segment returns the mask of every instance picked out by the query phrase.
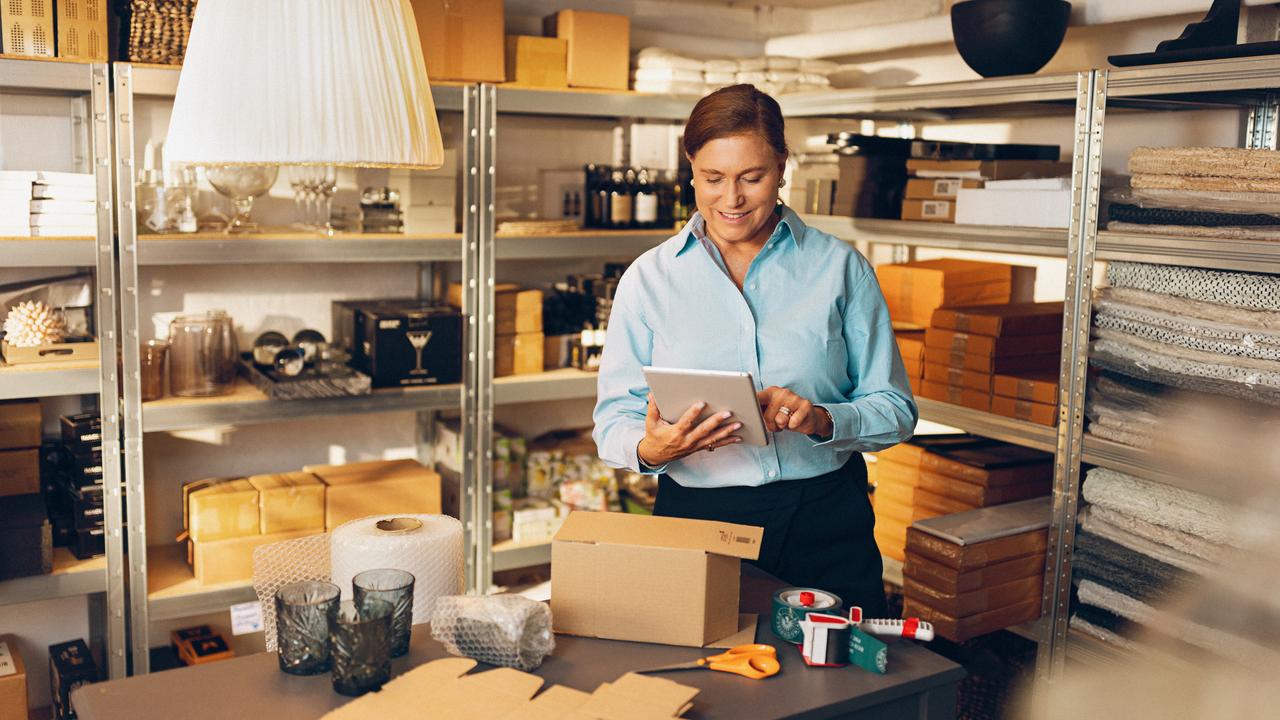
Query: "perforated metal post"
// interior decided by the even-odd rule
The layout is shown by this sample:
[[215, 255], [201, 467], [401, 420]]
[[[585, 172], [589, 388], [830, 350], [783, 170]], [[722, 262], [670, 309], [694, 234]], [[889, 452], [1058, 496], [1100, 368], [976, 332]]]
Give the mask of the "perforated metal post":
[[1103, 121], [1106, 103], [1107, 71], [1090, 71], [1079, 74], [1072, 181], [1072, 211], [1068, 241], [1066, 301], [1060, 370], [1058, 435], [1054, 469], [1053, 513], [1049, 530], [1041, 624], [1042, 634], [1038, 649], [1036, 672], [1038, 681], [1052, 681], [1060, 678], [1065, 665], [1073, 551], [1077, 516], [1093, 280], [1099, 204]]
[[1250, 106], [1247, 116], [1244, 134], [1244, 147], [1251, 148], [1277, 150], [1277, 122], [1280, 115], [1280, 94], [1274, 93], [1267, 93], [1265, 97]]
[[492, 534], [493, 398], [495, 326], [494, 308], [495, 242], [494, 204], [496, 165], [496, 86], [482, 83], [479, 89], [479, 187], [480, 223], [479, 227], [477, 313], [479, 320], [476, 339], [477, 363], [476, 465], [474, 478], [475, 504], [476, 590], [484, 594], [492, 584]]
[[480, 211], [478, 196], [480, 177], [479, 138], [479, 89], [475, 86], [466, 86], [463, 95], [463, 218], [462, 222], [463, 246], [461, 277], [464, 323], [464, 365], [461, 416], [462, 468], [459, 515], [463, 526], [465, 581], [467, 592], [474, 592], [477, 586], [475, 496], [476, 451], [475, 446], [478, 395], [477, 384], [479, 359], [478, 338], [480, 330], [477, 305]]
[[136, 211], [132, 65], [117, 62], [113, 66], [115, 81], [115, 108], [116, 190], [120, 210], [117, 219], [121, 291], [119, 301], [122, 344], [123, 392], [122, 415], [125, 496], [129, 521], [127, 531], [129, 566], [130, 645], [132, 654], [132, 674], [149, 673], [149, 631], [146, 520], [142, 446], [143, 434], [140, 372], [139, 287]]

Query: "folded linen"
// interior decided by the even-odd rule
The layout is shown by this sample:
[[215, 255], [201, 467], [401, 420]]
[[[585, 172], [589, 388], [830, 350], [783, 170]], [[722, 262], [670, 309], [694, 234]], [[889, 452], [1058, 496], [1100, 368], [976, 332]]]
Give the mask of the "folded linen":
[[1178, 175], [1136, 174], [1131, 177], [1130, 183], [1133, 188], [1154, 190], [1159, 189], [1216, 192], [1265, 193], [1280, 193], [1280, 178], [1272, 177], [1250, 178], [1218, 177], [1193, 177]]
[[1272, 178], [1280, 176], [1280, 152], [1264, 149], [1225, 147], [1137, 147], [1129, 154], [1128, 167], [1129, 173], [1200, 177], [1253, 178]]
[[633, 79], [639, 82], [703, 83], [703, 72], [699, 70], [693, 70], [674, 68], [638, 68], [633, 75]]
[[1108, 264], [1107, 275], [1110, 286], [1130, 288], [1241, 308], [1271, 311], [1280, 311], [1280, 276], [1267, 274], [1217, 270], [1180, 266], [1127, 262], [1112, 262]]
[[1095, 520], [1123, 528], [1134, 535], [1194, 557], [1207, 562], [1219, 563], [1236, 553], [1229, 546], [1214, 543], [1200, 536], [1152, 523], [1130, 514], [1119, 512], [1100, 505], [1088, 505], [1088, 513]]
[[1129, 531], [1123, 524], [1114, 524], [1098, 517], [1091, 512], [1092, 507], [1086, 507], [1079, 515], [1080, 527], [1087, 532], [1115, 543], [1135, 552], [1180, 569], [1203, 576], [1212, 571], [1214, 567], [1212, 564], [1188, 554], [1149, 540]]
[[648, 69], [678, 69], [701, 72], [704, 68], [704, 60], [686, 57], [665, 48], [649, 47], [640, 50], [637, 54], [636, 67]]
[[1196, 237], [1235, 240], [1280, 241], [1280, 229], [1266, 226], [1252, 227], [1237, 227], [1233, 226], [1213, 227], [1184, 225], [1146, 224], [1110, 220], [1105, 227], [1109, 232], [1143, 234], [1165, 236]]
[[1238, 541], [1231, 527], [1238, 510], [1222, 501], [1202, 494], [1129, 475], [1105, 468], [1093, 468], [1086, 474], [1082, 488], [1082, 496], [1090, 504], [1155, 525], [1193, 535], [1218, 544], [1232, 544]]
[[1109, 208], [1109, 220], [1135, 224], [1211, 227], [1239, 227], [1243, 226], [1273, 228], [1280, 228], [1280, 217], [1268, 214], [1219, 212], [1203, 210], [1154, 207], [1141, 207], [1136, 205], [1123, 203], [1112, 203]]
[[1073, 571], [1081, 577], [1103, 582], [1122, 591], [1131, 596], [1146, 600], [1165, 600], [1188, 586], [1191, 575], [1185, 571], [1149, 556], [1134, 551], [1115, 542], [1081, 529], [1076, 534], [1073, 564]]
[[1198, 351], [1274, 362], [1280, 359], [1280, 332], [1180, 316], [1145, 306], [1129, 304], [1100, 293], [1095, 303], [1094, 325], [1096, 329], [1121, 332], [1145, 340]]

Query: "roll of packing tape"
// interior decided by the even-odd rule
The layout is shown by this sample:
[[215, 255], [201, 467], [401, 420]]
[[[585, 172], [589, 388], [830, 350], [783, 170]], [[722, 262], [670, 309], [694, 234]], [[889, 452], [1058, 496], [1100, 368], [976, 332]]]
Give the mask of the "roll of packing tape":
[[782, 589], [775, 593], [772, 600], [772, 629], [777, 636], [785, 641], [798, 644], [803, 642], [804, 636], [800, 623], [810, 612], [820, 612], [834, 614], [841, 614], [842, 602], [838, 596], [820, 589], [791, 587]]

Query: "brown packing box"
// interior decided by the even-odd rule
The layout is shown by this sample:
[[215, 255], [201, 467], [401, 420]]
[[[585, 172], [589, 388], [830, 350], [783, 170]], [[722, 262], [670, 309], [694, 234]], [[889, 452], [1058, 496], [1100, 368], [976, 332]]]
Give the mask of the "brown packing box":
[[910, 467], [918, 467], [923, 456], [927, 451], [923, 446], [909, 442], [904, 442], [877, 452], [877, 462], [891, 462]]
[[961, 572], [913, 553], [905, 561], [904, 576], [940, 592], [954, 594], [968, 592], [991, 586], [995, 586], [1028, 577], [1042, 578], [1045, 565], [1045, 556], [1038, 554], [1027, 555], [965, 572]]
[[[543, 333], [542, 315], [543, 295], [542, 290], [532, 289], [521, 289], [517, 284], [504, 283], [494, 286], [494, 312], [495, 334], [499, 336], [526, 333]], [[451, 283], [448, 292], [448, 303], [457, 308], [462, 308], [462, 288], [460, 283]]]
[[1039, 424], [1049, 426], [1056, 426], [1058, 414], [1056, 404], [1039, 403], [1013, 399], [1007, 397], [993, 396], [991, 412], [1002, 416], [1025, 420]]
[[564, 10], [543, 19], [543, 32], [545, 36], [567, 40], [567, 78], [569, 86], [621, 90], [628, 89], [630, 57], [630, 17], [624, 15], [576, 10]]
[[1043, 589], [1043, 575], [1036, 575], [961, 593], [944, 593], [904, 576], [903, 594], [949, 616], [960, 618], [974, 615], [998, 608], [1040, 599]]
[[503, 82], [505, 78], [504, 44], [504, 0], [468, 0], [461, 2], [446, 0], [411, 0], [412, 7], [425, 60], [428, 76], [431, 81], [450, 80], [480, 82]]
[[0, 401], [0, 450], [38, 447], [41, 442], [41, 425], [42, 419], [40, 402], [32, 400]]
[[259, 491], [245, 479], [212, 478], [188, 483], [183, 486], [184, 527], [192, 540], [206, 542], [260, 534]]
[[962, 448], [936, 453], [930, 453], [921, 459], [920, 469], [991, 487], [1014, 485], [1041, 480], [1046, 477], [1053, 477], [1053, 455], [1039, 451], [1011, 446], [989, 447]]
[[895, 485], [907, 487], [915, 487], [918, 483], [919, 467], [902, 463], [881, 457], [876, 463], [877, 487], [884, 485]]
[[507, 35], [506, 40], [506, 82], [532, 87], [555, 88], [567, 87], [567, 64], [568, 42], [564, 39], [522, 35]]
[[947, 349], [925, 347], [925, 363], [932, 363], [992, 374], [1031, 371], [1044, 371], [1056, 369], [1060, 362], [1060, 353], [1056, 348], [1050, 353], [993, 357], [985, 355], [951, 351]]
[[27, 682], [23, 660], [19, 648], [18, 639], [12, 635], [0, 635], [0, 667], [7, 666], [12, 672], [0, 675], [0, 718], [7, 720], [27, 720], [28, 712]]
[[1019, 400], [1055, 405], [1058, 401], [1058, 388], [1059, 374], [1055, 371], [1041, 372], [1014, 375], [1000, 374], [994, 375], [994, 391], [996, 395]]
[[245, 581], [253, 577], [253, 553], [256, 548], [268, 544], [317, 534], [309, 530], [262, 535], [263, 534], [212, 541], [189, 541], [188, 552], [197, 582], [206, 585]]
[[907, 545], [908, 551], [961, 571], [983, 567], [1030, 554], [1044, 554], [1047, 543], [1047, 530], [1042, 529], [1024, 532], [970, 545], [959, 545], [951, 543], [912, 526], [907, 533]]
[[881, 265], [876, 268], [877, 278], [894, 322], [920, 328], [929, 327], [934, 311], [939, 307], [950, 305], [985, 304], [1030, 300], [1034, 295], [1035, 267], [957, 259], [944, 258], [906, 263]]
[[891, 519], [887, 519], [882, 523], [877, 521], [873, 531], [873, 535], [881, 554], [903, 562], [906, 556], [905, 551], [907, 525]]
[[908, 178], [905, 189], [905, 198], [915, 200], [955, 200], [960, 188], [982, 188], [984, 183], [980, 180], [952, 178], [913, 178]]
[[39, 452], [38, 448], [0, 451], [0, 496], [20, 495], [40, 492]]
[[975, 507], [983, 507], [1048, 495], [1052, 489], [1052, 473], [1042, 478], [1018, 484], [993, 487], [968, 482], [945, 475], [922, 470], [919, 477], [919, 488], [927, 492], [955, 499]]
[[932, 363], [925, 363], [923, 378], [928, 381], [935, 382], [988, 394], [992, 392], [992, 375], [986, 373]]
[[919, 377], [923, 375], [924, 355], [924, 330], [895, 330], [895, 339], [909, 377]]
[[496, 336], [494, 352], [494, 377], [540, 373], [544, 371], [544, 337], [542, 332]]
[[901, 219], [931, 222], [948, 223], [954, 222], [955, 214], [955, 202], [951, 200], [937, 200], [905, 199], [902, 205]]
[[1017, 179], [1031, 177], [1060, 177], [1072, 175], [1071, 164], [1042, 160], [940, 160], [917, 158], [912, 158], [905, 161], [908, 172], [922, 171], [954, 172], [959, 173], [977, 171], [984, 180], [994, 180]]
[[576, 511], [571, 513], [552, 541], [552, 610], [556, 632], [595, 637], [700, 647], [737, 632], [740, 560], [758, 558], [763, 530], [758, 527], [676, 518]]
[[882, 482], [876, 489], [877, 501], [887, 501], [905, 507], [914, 507], [917, 489], [914, 485], [903, 485]]
[[260, 530], [262, 534], [308, 530], [315, 532], [323, 532], [325, 528], [325, 485], [314, 474], [303, 472], [290, 472], [252, 476], [247, 481], [259, 492], [259, 508]]
[[908, 379], [908, 384], [913, 396], [921, 396], [923, 377], [910, 376]]
[[939, 515], [947, 515], [965, 512], [978, 509], [979, 506], [917, 487], [914, 494], [914, 506]]
[[952, 331], [934, 327], [929, 327], [926, 332], [926, 348], [940, 348], [952, 353], [984, 355], [990, 357], [1000, 357], [1045, 354], [1060, 352], [1062, 336], [1058, 333], [1021, 336], [997, 337]]
[[895, 497], [883, 496], [876, 499], [874, 508], [878, 524], [882, 517], [901, 524], [903, 537], [905, 542], [905, 528], [916, 520], [924, 519], [937, 516], [939, 513], [917, 506], [909, 505], [899, 502]]
[[961, 642], [1022, 623], [1034, 621], [1040, 617], [1041, 603], [1039, 598], [1021, 603], [998, 608], [982, 613], [960, 618], [946, 614], [912, 597], [906, 597], [904, 603], [903, 616], [916, 617], [932, 624], [936, 633], [940, 636], [955, 642]]
[[966, 388], [926, 380], [922, 383], [921, 396], [930, 399], [971, 408], [977, 410], [987, 412], [990, 408], [990, 394]]
[[441, 510], [441, 477], [415, 460], [396, 460], [392, 461], [373, 461], [341, 465], [307, 466], [302, 470], [315, 474], [325, 483], [325, 528], [331, 530], [348, 521], [372, 515], [391, 514], [439, 514]]
[[1063, 319], [1063, 302], [1033, 302], [984, 305], [939, 307], [931, 319], [931, 327], [994, 337], [1054, 334], [1061, 334]]

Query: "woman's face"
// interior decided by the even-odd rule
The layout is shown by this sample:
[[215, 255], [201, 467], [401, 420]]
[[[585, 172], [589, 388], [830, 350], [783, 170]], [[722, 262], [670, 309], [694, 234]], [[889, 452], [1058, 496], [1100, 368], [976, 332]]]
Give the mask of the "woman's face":
[[772, 229], [770, 221], [778, 199], [779, 184], [785, 163], [785, 157], [779, 156], [758, 133], [729, 136], [709, 141], [691, 159], [697, 209], [706, 221], [708, 232], [718, 241], [734, 243], [764, 240], [759, 235]]

